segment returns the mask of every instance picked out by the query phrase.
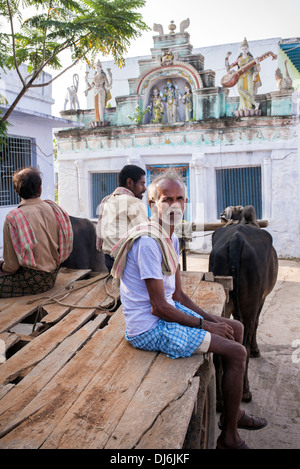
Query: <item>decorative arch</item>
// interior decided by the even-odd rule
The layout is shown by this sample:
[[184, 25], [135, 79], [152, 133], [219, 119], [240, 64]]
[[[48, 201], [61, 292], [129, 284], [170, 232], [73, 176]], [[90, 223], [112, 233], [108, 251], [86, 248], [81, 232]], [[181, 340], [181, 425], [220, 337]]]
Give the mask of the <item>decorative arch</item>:
[[174, 61], [173, 64], [166, 66], [162, 66], [158, 65], [147, 69], [143, 72], [139, 76], [136, 81], [134, 92], [136, 94], [144, 97], [148, 90], [154, 86], [154, 82], [156, 83], [161, 80], [170, 78], [172, 79], [181, 78], [185, 80], [190, 84], [192, 91], [198, 89], [203, 88], [203, 83], [200, 75], [196, 69], [191, 65], [184, 62]]

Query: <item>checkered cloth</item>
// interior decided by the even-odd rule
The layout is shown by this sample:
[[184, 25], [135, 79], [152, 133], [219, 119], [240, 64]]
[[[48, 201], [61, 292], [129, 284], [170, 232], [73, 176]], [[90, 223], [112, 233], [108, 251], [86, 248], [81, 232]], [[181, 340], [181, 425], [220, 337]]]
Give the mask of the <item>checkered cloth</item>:
[[[191, 356], [203, 341], [206, 334], [205, 330], [192, 327], [184, 326], [174, 322], [168, 322], [160, 319], [154, 328], [139, 335], [138, 336], [130, 337], [125, 332], [125, 338], [133, 347], [150, 351], [159, 351], [164, 353], [169, 357], [174, 359], [187, 357]], [[175, 307], [181, 311], [192, 316], [201, 318], [201, 316], [190, 309], [175, 301]]]
[[140, 237], [145, 235], [150, 236], [156, 240], [162, 252], [162, 273], [168, 276], [175, 274], [178, 266], [178, 258], [171, 239], [159, 224], [150, 220], [148, 223], [140, 224], [135, 226], [127, 232], [126, 236], [119, 241], [112, 249], [111, 254], [115, 259], [111, 274], [114, 278], [121, 278], [124, 269], [126, 265], [127, 255], [131, 249], [134, 242]]
[[36, 263], [33, 254], [33, 248], [36, 246], [37, 242], [35, 235], [30, 224], [27, 219], [24, 215], [21, 209], [17, 208], [7, 214], [6, 218], [9, 222], [10, 234], [13, 247], [18, 259], [19, 264], [31, 268], [36, 267]]
[[[19, 262], [20, 266], [31, 268], [36, 267], [36, 264], [33, 253], [33, 249], [37, 244], [37, 239], [31, 226], [24, 214], [20, 208], [14, 208], [6, 217], [9, 222], [10, 233], [13, 246]], [[69, 216], [65, 211], [54, 202], [49, 200], [45, 200], [53, 209], [58, 224], [59, 236], [59, 249], [60, 263], [67, 259], [72, 251], [73, 247], [73, 232]]]
[[45, 200], [52, 208], [55, 214], [58, 226], [59, 234], [59, 248], [60, 264], [69, 257], [73, 249], [73, 231], [69, 216], [63, 209], [54, 202], [50, 200]]

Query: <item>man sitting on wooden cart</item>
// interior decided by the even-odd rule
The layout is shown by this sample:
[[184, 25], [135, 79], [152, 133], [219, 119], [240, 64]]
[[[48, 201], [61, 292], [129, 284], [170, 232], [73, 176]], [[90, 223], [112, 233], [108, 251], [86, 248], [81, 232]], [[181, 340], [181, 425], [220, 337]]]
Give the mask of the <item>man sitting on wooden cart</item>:
[[247, 449], [248, 447], [238, 434], [238, 427], [257, 429], [264, 427], [267, 422], [263, 419], [259, 419], [245, 414], [240, 408], [246, 359], [246, 351], [242, 344], [243, 334], [243, 325], [238, 321], [210, 315], [194, 303], [181, 289], [179, 265], [179, 243], [174, 231], [175, 225], [181, 222], [187, 196], [186, 187], [176, 174], [166, 173], [156, 178], [148, 188], [148, 199], [151, 210], [151, 221], [134, 227], [114, 247], [112, 251], [115, 261], [112, 271], [113, 276], [121, 279], [120, 286], [121, 301], [126, 322], [126, 338], [134, 347], [151, 351], [160, 351], [172, 358], [187, 357], [195, 353], [213, 352], [220, 355], [224, 361], [223, 382], [224, 410], [222, 417], [222, 430], [218, 439], [217, 448], [236, 449]]
[[16, 297], [41, 293], [49, 290], [54, 286], [60, 264], [68, 258], [73, 248], [73, 233], [71, 224], [68, 214], [52, 200], [44, 200], [40, 198], [42, 191], [42, 182], [41, 173], [35, 167], [29, 167], [16, 172], [13, 176], [14, 191], [22, 198], [19, 206], [8, 213], [5, 220], [3, 230], [3, 259], [0, 264], [0, 297]]

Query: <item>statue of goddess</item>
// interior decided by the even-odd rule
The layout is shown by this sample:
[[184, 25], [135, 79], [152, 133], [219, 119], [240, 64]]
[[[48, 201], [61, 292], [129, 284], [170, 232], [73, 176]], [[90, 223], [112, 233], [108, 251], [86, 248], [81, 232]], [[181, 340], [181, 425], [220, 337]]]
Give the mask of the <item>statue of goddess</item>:
[[[259, 73], [261, 68], [258, 59], [254, 61], [256, 61], [256, 65], [247, 70], [239, 76], [238, 83], [237, 83], [240, 96], [239, 110], [252, 110], [258, 108], [258, 104], [255, 103], [254, 98], [258, 88], [261, 84]], [[229, 65], [229, 60], [230, 52], [227, 53], [225, 60], [225, 65], [228, 73], [232, 67], [237, 66], [240, 68], [246, 65], [254, 59], [249, 50], [249, 46], [246, 37], [240, 47], [241, 53], [235, 62], [231, 65]]]
[[186, 122], [190, 121], [193, 117], [193, 95], [190, 87], [187, 83], [185, 86], [185, 92], [183, 96], [179, 95], [179, 97], [180, 101], [184, 104], [184, 108], [185, 112], [184, 119]]
[[153, 89], [153, 92], [150, 103], [150, 111], [152, 116], [151, 123], [162, 123], [164, 119], [164, 105], [158, 89], [156, 85]]
[[96, 67], [96, 71], [92, 80], [91, 85], [88, 81], [86, 75], [86, 82], [88, 86], [87, 90], [85, 92], [86, 96], [91, 89], [94, 93], [95, 113], [95, 122], [104, 123], [104, 110], [107, 103], [111, 98], [110, 90], [112, 86], [112, 75], [110, 69], [106, 69], [109, 75], [109, 81], [107, 76], [102, 67], [100, 60], [98, 60]]
[[178, 104], [177, 100], [178, 94], [178, 88], [174, 86], [170, 78], [169, 80], [168, 78], [166, 87], [164, 91], [160, 93], [162, 98], [166, 103], [167, 115], [167, 122], [169, 123], [176, 122], [177, 120], [177, 112]]

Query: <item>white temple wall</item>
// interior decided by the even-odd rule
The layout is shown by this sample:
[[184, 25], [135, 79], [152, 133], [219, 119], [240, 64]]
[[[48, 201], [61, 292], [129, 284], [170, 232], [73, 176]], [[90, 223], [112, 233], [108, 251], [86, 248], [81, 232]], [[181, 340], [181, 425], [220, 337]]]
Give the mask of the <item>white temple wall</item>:
[[[164, 146], [153, 149], [149, 148], [105, 151], [64, 152], [59, 159], [59, 202], [71, 215], [90, 218], [92, 213], [91, 190], [91, 173], [96, 172], [119, 172], [125, 164], [136, 164], [146, 169], [146, 165], [184, 163], [190, 165], [190, 221], [197, 222], [214, 222], [221, 221], [217, 212], [216, 183], [215, 169], [219, 169], [255, 166], [261, 166], [262, 174], [262, 218], [268, 220], [269, 224], [267, 230], [271, 232], [279, 255], [283, 257], [300, 257], [299, 228], [300, 199], [299, 162], [299, 156], [297, 152], [297, 139], [287, 141], [261, 144], [236, 145], [232, 148], [215, 146], [182, 148], [176, 147], [168, 148]], [[191, 246], [194, 251], [209, 252], [211, 248], [211, 237], [206, 233], [193, 233], [196, 237]]]

